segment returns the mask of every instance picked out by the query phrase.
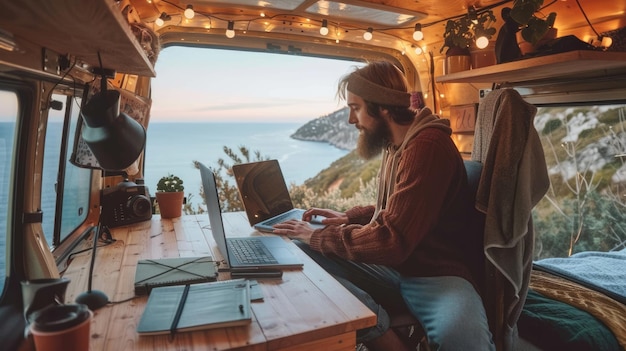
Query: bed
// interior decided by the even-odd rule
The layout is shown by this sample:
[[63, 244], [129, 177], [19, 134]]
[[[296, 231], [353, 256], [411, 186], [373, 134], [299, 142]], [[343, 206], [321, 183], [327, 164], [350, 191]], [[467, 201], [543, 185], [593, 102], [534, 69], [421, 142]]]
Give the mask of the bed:
[[626, 350], [626, 248], [619, 251], [605, 252], [586, 252], [575, 254], [567, 258], [553, 258], [536, 261], [533, 265], [529, 293], [518, 323], [519, 336], [541, 350], [578, 350], [583, 351], [596, 350], [601, 351]]

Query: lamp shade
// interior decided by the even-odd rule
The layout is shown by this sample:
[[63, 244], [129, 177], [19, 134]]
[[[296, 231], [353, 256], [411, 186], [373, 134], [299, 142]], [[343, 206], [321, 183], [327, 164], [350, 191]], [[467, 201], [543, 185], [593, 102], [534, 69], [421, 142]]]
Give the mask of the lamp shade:
[[85, 123], [82, 130], [82, 137], [97, 160], [101, 168], [105, 170], [118, 171], [123, 170], [132, 165], [142, 152], [146, 142], [146, 132], [143, 126], [138, 122], [124, 113], [120, 113], [120, 93], [115, 90], [104, 90], [94, 95], [80, 113]]

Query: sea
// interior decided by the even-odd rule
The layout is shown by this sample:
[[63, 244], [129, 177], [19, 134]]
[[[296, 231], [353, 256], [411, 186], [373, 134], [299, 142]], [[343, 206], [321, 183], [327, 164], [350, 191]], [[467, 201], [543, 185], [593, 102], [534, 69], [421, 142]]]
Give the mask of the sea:
[[286, 182], [288, 186], [292, 184], [300, 185], [349, 152], [335, 147], [325, 142], [301, 141], [290, 137], [303, 123], [150, 123], [147, 131], [148, 135], [145, 153], [145, 167], [144, 182], [153, 195], [159, 178], [173, 173], [184, 181], [185, 193], [199, 194], [201, 185], [200, 172], [194, 166], [193, 161], [199, 161], [211, 168], [217, 168], [219, 158], [229, 164], [234, 163], [224, 151], [224, 147], [229, 147], [239, 154], [239, 147], [244, 146], [249, 150], [252, 158], [257, 150], [263, 158], [269, 158], [278, 160]]

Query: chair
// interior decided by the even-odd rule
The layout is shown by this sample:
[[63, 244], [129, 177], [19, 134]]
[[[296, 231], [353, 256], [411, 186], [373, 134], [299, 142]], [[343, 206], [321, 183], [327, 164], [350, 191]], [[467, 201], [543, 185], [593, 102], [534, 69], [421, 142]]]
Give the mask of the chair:
[[479, 105], [471, 160], [482, 163], [483, 167], [476, 195], [476, 208], [485, 215], [484, 233], [485, 277], [482, 295], [494, 341], [498, 350], [512, 350], [518, 337], [516, 324], [526, 298], [532, 265], [534, 238], [531, 211], [544, 195], [549, 187], [549, 180], [542, 146], [533, 124], [536, 107], [524, 101], [518, 92], [513, 89], [497, 89], [488, 94]]

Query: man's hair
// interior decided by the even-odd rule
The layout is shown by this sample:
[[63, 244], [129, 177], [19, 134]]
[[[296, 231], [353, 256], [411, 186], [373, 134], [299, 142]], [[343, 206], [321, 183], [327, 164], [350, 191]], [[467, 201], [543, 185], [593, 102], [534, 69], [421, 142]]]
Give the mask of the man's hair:
[[[407, 105], [410, 103], [408, 84], [404, 75], [400, 69], [390, 62], [386, 61], [376, 61], [368, 63], [365, 67], [357, 68], [352, 72], [342, 77], [338, 84], [337, 96], [344, 101], [346, 100], [349, 82], [354, 80], [354, 75], [358, 75], [360, 79], [364, 79], [379, 86], [395, 95], [407, 93]], [[368, 114], [374, 117], [380, 118], [380, 109], [387, 109], [394, 122], [404, 125], [412, 123], [415, 117], [416, 111], [407, 106], [403, 106], [393, 103], [387, 104], [383, 102], [374, 102], [365, 97], [361, 96], [364, 99]], [[379, 101], [386, 100], [383, 95]]]

